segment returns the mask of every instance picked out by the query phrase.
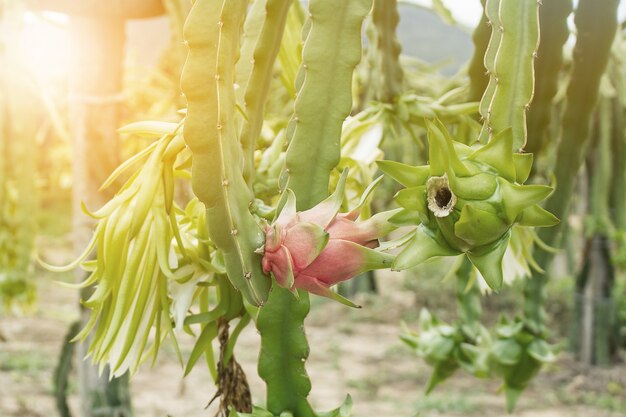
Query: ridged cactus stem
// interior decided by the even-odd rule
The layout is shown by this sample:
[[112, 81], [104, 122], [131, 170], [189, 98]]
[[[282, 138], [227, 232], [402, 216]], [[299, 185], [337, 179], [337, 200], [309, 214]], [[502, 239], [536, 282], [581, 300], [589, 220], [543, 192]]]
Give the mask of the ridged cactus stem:
[[211, 239], [223, 253], [229, 278], [233, 284], [249, 302], [261, 306], [268, 296], [270, 282], [261, 269], [261, 256], [254, 251], [264, 244], [264, 233], [249, 211], [253, 197], [244, 180], [241, 163], [242, 155], [236, 128], [236, 105], [234, 84], [235, 65], [239, 57], [239, 44], [241, 31], [248, 4], [248, 0], [195, 0], [185, 24], [184, 33], [189, 49], [188, 56], [181, 78], [181, 87], [188, 101], [187, 115], [184, 126], [184, 139], [193, 153], [192, 168], [192, 184], [194, 192], [207, 208], [207, 222]]
[[[546, 209], [563, 220], [557, 226], [539, 230], [539, 237], [550, 246], [560, 247], [562, 231], [565, 225], [577, 177], [577, 173], [583, 162], [587, 151], [591, 120], [598, 97], [600, 81], [608, 62], [611, 47], [617, 28], [617, 12], [618, 0], [607, 0], [599, 3], [592, 0], [581, 0], [576, 11], [575, 20], [578, 35], [573, 53], [573, 67], [567, 91], [567, 99], [565, 111], [562, 121], [562, 138], [558, 148], [554, 174], [556, 179], [557, 187], [554, 193], [547, 202]], [[545, 311], [538, 306], [543, 305], [546, 275], [534, 270], [532, 276], [528, 281], [525, 289], [526, 303], [525, 314], [527, 318], [535, 321], [537, 325], [543, 327]], [[541, 268], [546, 269], [554, 257], [554, 253], [541, 250], [536, 255], [536, 261]]]
[[[622, 104], [619, 98], [613, 98], [611, 101], [611, 108], [613, 120], [612, 141], [612, 145], [613, 167], [610, 205], [612, 209], [611, 215], [615, 227], [621, 230], [626, 230], [626, 135], [624, 135], [624, 130], [626, 126], [624, 122], [624, 114]], [[617, 93], [622, 97], [624, 92]]]
[[[338, 2], [331, 0], [310, 0], [308, 18], [303, 31], [304, 44], [303, 59], [296, 84], [297, 96], [288, 136], [290, 141], [287, 153], [285, 173], [288, 177], [288, 186], [296, 196], [298, 210], [309, 209], [327, 196], [330, 171], [336, 166], [340, 156], [339, 144], [342, 124], [351, 109], [352, 71], [360, 59], [361, 31], [362, 21], [371, 8], [371, 0], [349, 0]], [[295, 417], [311, 417], [315, 415], [307, 400], [311, 385], [305, 369], [305, 362], [310, 351], [304, 331], [304, 321], [309, 309], [309, 294], [305, 291], [298, 291], [298, 299], [287, 289], [274, 285], [269, 300], [259, 312], [257, 319], [257, 327], [261, 335], [261, 353], [259, 357], [259, 374], [267, 386], [267, 407], [275, 416], [288, 411]]]
[[[617, 27], [616, 15], [618, 0], [610, 0], [600, 3], [589, 0], [581, 0], [576, 13], [575, 21], [578, 32], [576, 44], [573, 54], [573, 67], [567, 92], [567, 101], [562, 123], [562, 138], [557, 151], [557, 158], [554, 173], [557, 183], [557, 188], [546, 204], [546, 208], [558, 217], [564, 219], [567, 214], [577, 178], [575, 174], [581, 166], [586, 154], [592, 117], [597, 102], [600, 82], [608, 61], [610, 49]], [[560, 245], [559, 235], [566, 222], [562, 221], [559, 226], [541, 230], [540, 237], [550, 245]]]
[[371, 56], [373, 75], [370, 81], [375, 87], [374, 95], [376, 100], [381, 102], [390, 103], [402, 92], [403, 81], [404, 77], [403, 70], [400, 64], [401, 45], [397, 37], [396, 32], [400, 18], [397, 6], [397, 0], [374, 0], [372, 15], [372, 28], [368, 32], [371, 44], [368, 52]]
[[485, 10], [492, 29], [491, 37], [485, 55], [485, 65], [490, 79], [480, 104], [480, 113], [484, 121], [480, 137], [481, 142], [485, 143], [496, 134], [509, 127], [513, 129], [513, 149], [522, 149], [526, 142], [526, 113], [533, 96], [534, 80], [534, 61], [539, 41], [538, 8], [537, 0], [520, 0], [516, 1], [498, 0], [487, 0]]
[[457, 281], [456, 293], [457, 305], [457, 313], [461, 323], [468, 326], [474, 330], [478, 326], [482, 310], [480, 301], [481, 299], [479, 290], [476, 284], [471, 282], [472, 265], [469, 259], [465, 258], [456, 275]]
[[289, 148], [286, 157], [286, 172], [288, 176], [288, 185], [296, 194], [299, 210], [310, 208], [324, 199], [327, 194], [330, 174], [340, 160], [340, 138], [342, 123], [349, 114], [352, 106], [352, 73], [361, 58], [361, 28], [363, 20], [371, 8], [372, 0], [347, 0], [340, 2], [325, 0], [316, 0], [309, 3], [308, 18], [303, 29], [304, 46], [302, 63], [296, 82], [297, 95], [293, 116], [290, 121], [288, 131]]
[[288, 13], [293, 0], [268, 0], [265, 9], [266, 15], [261, 32], [256, 45], [252, 60], [253, 66], [244, 97], [245, 111], [248, 119], [244, 122], [240, 140], [244, 155], [244, 177], [251, 188], [254, 175], [254, 154], [256, 147], [256, 142], [260, 134], [263, 123], [265, 106], [272, 78], [275, 61], [279, 51]]
[[[544, 303], [546, 294], [545, 286], [546, 280], [544, 274], [533, 271], [532, 276], [525, 282], [524, 291], [524, 298], [523, 311], [525, 319], [536, 332], [541, 334], [545, 329], [545, 323], [547, 315], [544, 307]], [[546, 257], [545, 256], [538, 257], [537, 262], [546, 262], [542, 260]]]
[[267, 385], [266, 407], [271, 413], [277, 416], [284, 412], [290, 412], [295, 417], [314, 417], [315, 414], [307, 399], [309, 393], [311, 389], [311, 383], [305, 369], [305, 363], [309, 353], [309, 347], [304, 330], [304, 321], [310, 309], [309, 295], [307, 291], [298, 290], [298, 299], [289, 290], [274, 284], [269, 298], [265, 306], [260, 310], [255, 324], [261, 335], [261, 348], [258, 363], [258, 373]]
[[301, 62], [302, 54], [302, 29], [305, 19], [303, 6], [301, 2], [294, 1], [287, 17], [287, 21], [279, 53], [280, 75], [283, 85], [286, 89], [291, 97], [295, 99], [296, 95], [296, 79]]
[[572, 0], [551, 0], [543, 3], [539, 8], [540, 40], [535, 67], [535, 91], [527, 117], [528, 138], [525, 149], [527, 152], [538, 154], [543, 148], [552, 113], [553, 99], [557, 91], [563, 62], [563, 47], [570, 33], [567, 23], [567, 18], [572, 10]]
[[[474, 52], [468, 68], [468, 75], [470, 79], [470, 88], [468, 100], [472, 102], [476, 101], [480, 101], [483, 95], [489, 81], [489, 77], [484, 64], [484, 58], [491, 34], [491, 27], [485, 12], [483, 11], [480, 22], [473, 32], [472, 39], [474, 46]], [[486, 0], [480, 0], [484, 10]]]
[[266, 8], [267, 0], [255, 0], [250, 6], [247, 13], [243, 28], [243, 33], [241, 37], [240, 58], [236, 65], [236, 82], [238, 87], [236, 90], [237, 101], [241, 108], [244, 108], [245, 95], [254, 64], [254, 55], [258, 41], [262, 30], [266, 15]]
[[[541, 36], [538, 52], [538, 57], [535, 64], [535, 93], [527, 117], [528, 138], [525, 151], [536, 154], [540, 152], [543, 148], [550, 121], [553, 105], [552, 101], [557, 90], [563, 59], [563, 46], [570, 33], [567, 23], [567, 18], [572, 10], [572, 0], [552, 0], [542, 4], [539, 10], [540, 28]], [[537, 325], [537, 329], [542, 328], [546, 315], [543, 305], [545, 294], [545, 280], [532, 278], [525, 283], [525, 295], [524, 308], [525, 316]]]
[[610, 230], [612, 226], [609, 211], [609, 202], [612, 186], [612, 167], [611, 140], [613, 123], [612, 119], [610, 98], [601, 98], [598, 104], [596, 114], [596, 126], [592, 135], [592, 143], [593, 151], [588, 154], [593, 159], [588, 164], [590, 174], [589, 213], [592, 217], [593, 221], [591, 225], [591, 230], [587, 230], [587, 233], [599, 233], [606, 235]]
[[626, 127], [624, 111], [626, 104], [626, 76], [623, 72], [624, 60], [623, 52], [625, 42], [623, 34], [618, 33], [619, 40], [613, 45], [618, 50], [614, 50], [608, 72], [613, 85], [616, 90], [616, 96], [611, 99], [612, 124], [612, 140], [611, 144], [612, 148], [613, 166], [610, 206], [612, 210], [611, 214], [614, 225], [619, 230], [626, 231], [626, 136], [624, 133]]

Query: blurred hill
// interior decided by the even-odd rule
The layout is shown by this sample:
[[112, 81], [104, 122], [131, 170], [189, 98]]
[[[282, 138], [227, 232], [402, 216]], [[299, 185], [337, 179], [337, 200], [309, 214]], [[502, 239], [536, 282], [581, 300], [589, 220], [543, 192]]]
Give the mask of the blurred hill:
[[423, 60], [430, 63], [446, 63], [441, 72], [446, 75], [451, 75], [458, 71], [463, 64], [469, 61], [473, 52], [473, 44], [471, 40], [471, 29], [467, 29], [460, 26], [453, 26], [446, 23], [432, 10], [416, 5], [404, 3], [399, 3], [399, 10], [401, 18], [398, 30], [398, 36], [403, 46], [403, 54]]
[[[473, 45], [471, 39], [471, 29], [447, 24], [435, 13], [431, 10], [418, 5], [403, 3], [399, 3], [399, 8], [401, 19], [398, 30], [398, 34], [403, 46], [403, 54], [431, 63], [442, 63], [442, 74], [451, 75], [458, 71], [462, 65], [470, 59], [473, 51]], [[169, 30], [167, 18], [162, 17], [151, 19], [129, 21], [127, 25], [128, 47], [128, 57], [131, 64], [142, 66], [149, 66], [156, 65], [158, 59], [169, 40]]]

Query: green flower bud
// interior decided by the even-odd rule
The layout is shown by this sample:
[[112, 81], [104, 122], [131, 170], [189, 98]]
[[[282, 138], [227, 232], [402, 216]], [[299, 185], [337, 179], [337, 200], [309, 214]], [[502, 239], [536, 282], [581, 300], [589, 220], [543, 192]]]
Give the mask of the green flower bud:
[[490, 287], [496, 289], [500, 288], [503, 282], [502, 259], [508, 245], [512, 225], [535, 227], [553, 226], [558, 223], [558, 219], [537, 205], [551, 194], [552, 187], [540, 185], [522, 185], [529, 175], [532, 164], [532, 154], [513, 153], [513, 133], [509, 128], [494, 136], [488, 144], [470, 147], [452, 140], [441, 122], [428, 122], [429, 165], [414, 167], [391, 161], [379, 161], [380, 169], [406, 187], [397, 194], [395, 200], [404, 209], [389, 220], [400, 225], [417, 225], [413, 238], [408, 241], [395, 260], [393, 268], [398, 270], [410, 268], [434, 256], [451, 256], [465, 254], [481, 273]]
[[460, 345], [463, 340], [462, 335], [454, 327], [441, 322], [430, 314], [427, 310], [423, 309], [420, 314], [420, 325], [419, 332], [413, 332], [408, 330], [401, 335], [401, 339], [429, 364], [433, 367], [433, 372], [429, 380], [426, 390], [427, 393], [431, 392], [438, 384], [451, 376], [459, 367], [456, 356], [462, 353], [460, 349]]
[[545, 363], [554, 362], [556, 349], [545, 341], [542, 335], [536, 335], [525, 322], [518, 318], [513, 321], [502, 318], [496, 330], [496, 338], [489, 350], [489, 366], [493, 373], [503, 379], [508, 413], [513, 411], [517, 398]]

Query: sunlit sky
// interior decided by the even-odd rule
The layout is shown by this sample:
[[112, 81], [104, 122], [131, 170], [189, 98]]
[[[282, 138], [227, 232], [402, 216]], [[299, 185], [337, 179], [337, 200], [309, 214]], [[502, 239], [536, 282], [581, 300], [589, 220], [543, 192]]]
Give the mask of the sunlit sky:
[[[457, 21], [471, 27], [476, 25], [479, 22], [482, 11], [482, 7], [479, 0], [443, 0], [444, 4], [449, 8]], [[409, 3], [414, 3], [422, 5], [429, 6], [432, 4], [432, 0], [399, 0], [401, 1], [405, 1]], [[619, 7], [619, 14], [622, 21], [626, 16], [626, 1], [622, 1]], [[579, 0], [574, 0], [575, 5]]]
[[[66, 29], [68, 21], [67, 16], [57, 13], [44, 12], [39, 14], [27, 13], [25, 19], [21, 43], [24, 53], [23, 57], [36, 76], [41, 79], [53, 79], [66, 74], [70, 58], [71, 50]], [[482, 8], [479, 0], [443, 0], [445, 5], [449, 8], [458, 22], [468, 27], [474, 27], [480, 19]], [[399, 0], [407, 2], [428, 6], [432, 5], [432, 0]], [[624, 19], [626, 15], [626, 1], [622, 1], [620, 7], [620, 19]]]
[[37, 14], [26, 12], [21, 39], [23, 55], [22, 57], [35, 76], [41, 79], [53, 79], [66, 74], [71, 56], [71, 46], [69, 42], [67, 30], [69, 19], [67, 15], [50, 12], [44, 12]]

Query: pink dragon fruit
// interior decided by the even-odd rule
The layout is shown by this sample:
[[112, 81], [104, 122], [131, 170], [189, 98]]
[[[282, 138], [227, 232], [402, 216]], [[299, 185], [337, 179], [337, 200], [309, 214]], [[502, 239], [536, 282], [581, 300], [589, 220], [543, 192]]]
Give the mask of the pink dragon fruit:
[[343, 196], [346, 175], [342, 175], [336, 190], [332, 195], [311, 209], [297, 213], [294, 193], [287, 189], [287, 200], [280, 214], [273, 224], [267, 226], [262, 266], [265, 273], [272, 272], [278, 284], [297, 294], [296, 289], [302, 289], [318, 295], [325, 296], [355, 307], [355, 305], [331, 290], [331, 286], [373, 269], [389, 268], [394, 256], [375, 249], [379, 244], [378, 240], [396, 228], [386, 220], [398, 211], [396, 210], [380, 213], [364, 221], [356, 221], [368, 196], [382, 177], [373, 182], [365, 192], [358, 207], [348, 213], [339, 213]]

